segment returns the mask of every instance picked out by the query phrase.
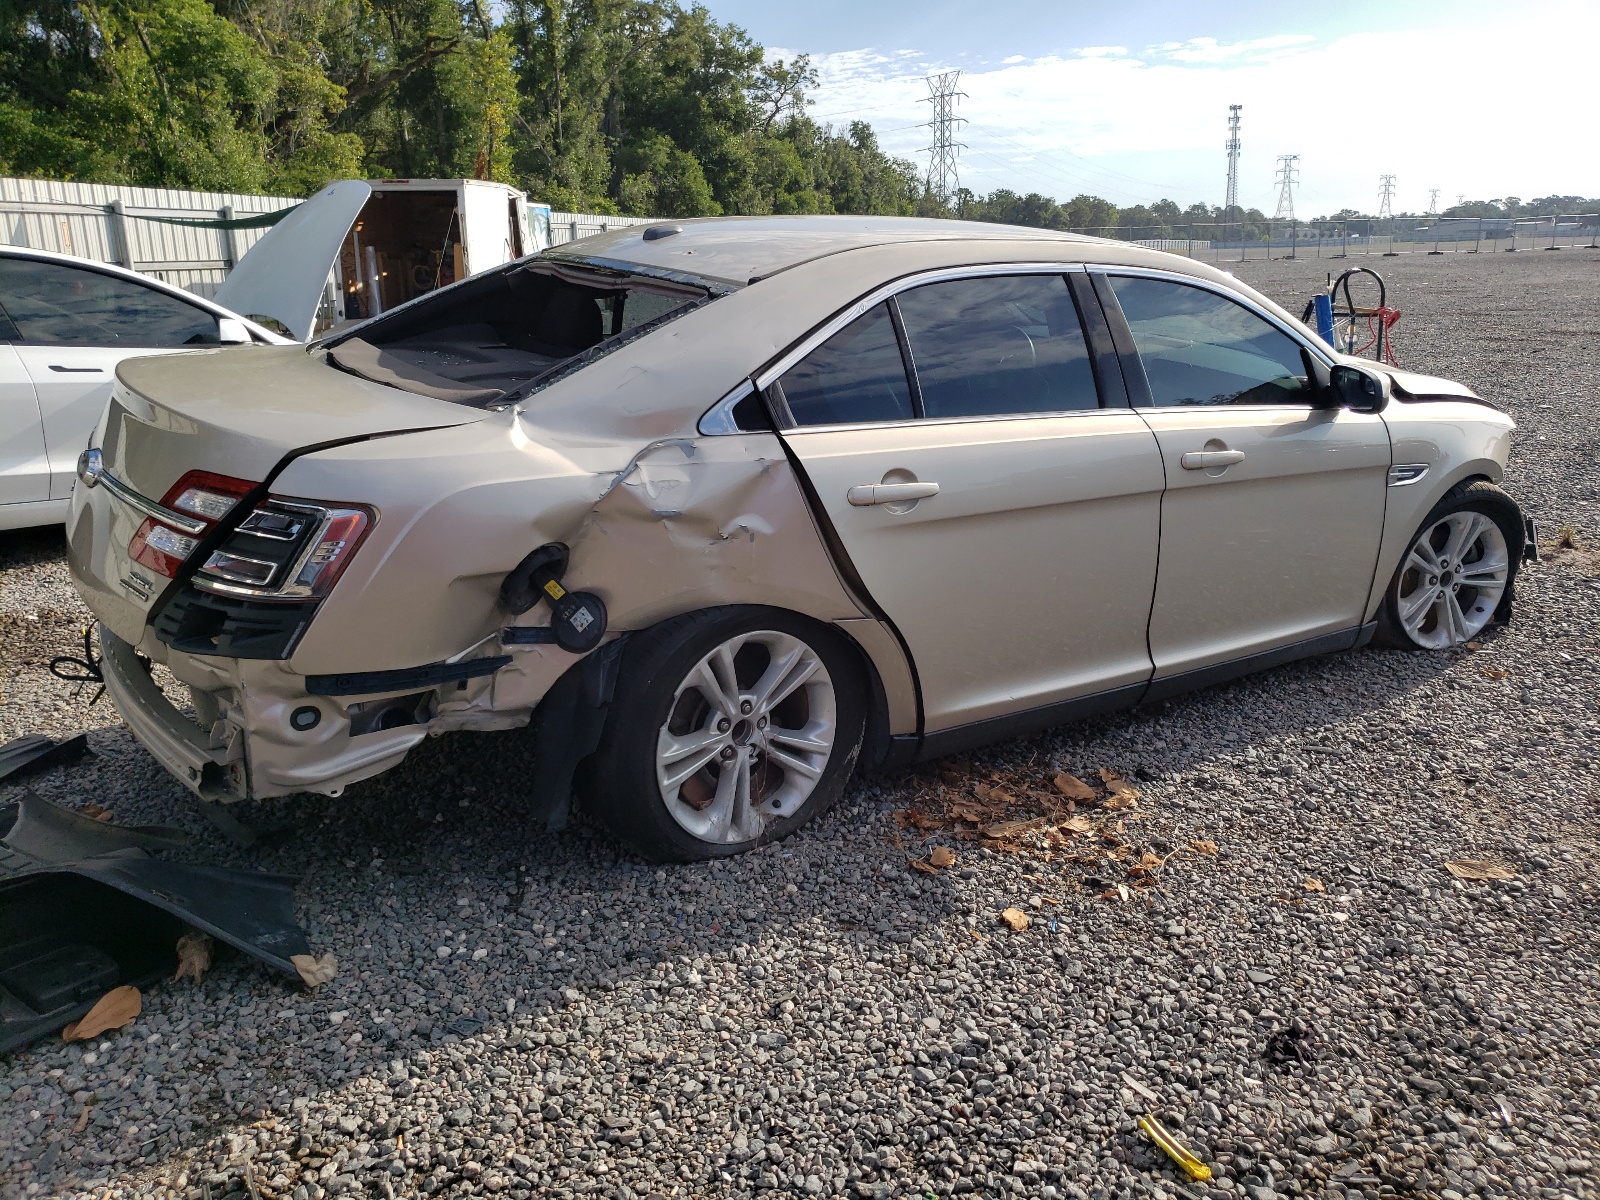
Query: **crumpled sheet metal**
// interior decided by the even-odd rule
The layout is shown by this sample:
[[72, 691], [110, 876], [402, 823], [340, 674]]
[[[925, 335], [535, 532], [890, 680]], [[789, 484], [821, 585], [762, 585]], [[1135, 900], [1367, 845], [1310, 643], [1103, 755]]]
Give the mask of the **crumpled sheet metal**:
[[297, 979], [291, 958], [311, 949], [293, 914], [293, 881], [285, 876], [169, 861], [152, 857], [149, 851], [177, 849], [190, 841], [181, 831], [158, 827], [121, 827], [93, 820], [25, 793], [0, 844], [0, 1054], [54, 1031], [83, 1013], [111, 986], [148, 983], [172, 972], [177, 937], [193, 926]]
[[770, 604], [829, 621], [859, 618], [868, 614], [852, 599], [827, 556], [798, 482], [775, 437], [755, 434], [744, 437], [672, 439], [653, 443], [634, 457], [609, 485], [571, 538], [570, 585], [597, 592], [606, 601], [614, 630], [638, 630], [681, 612], [722, 604]]

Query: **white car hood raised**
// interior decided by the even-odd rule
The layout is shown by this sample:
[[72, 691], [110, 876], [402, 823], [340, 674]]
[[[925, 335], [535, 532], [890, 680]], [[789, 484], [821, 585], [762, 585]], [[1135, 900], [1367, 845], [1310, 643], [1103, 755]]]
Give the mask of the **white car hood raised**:
[[257, 241], [232, 271], [214, 297], [216, 303], [257, 321], [265, 317], [283, 325], [298, 341], [310, 339], [323, 290], [345, 237], [371, 194], [371, 188], [365, 181], [347, 180], [332, 184], [299, 206]]

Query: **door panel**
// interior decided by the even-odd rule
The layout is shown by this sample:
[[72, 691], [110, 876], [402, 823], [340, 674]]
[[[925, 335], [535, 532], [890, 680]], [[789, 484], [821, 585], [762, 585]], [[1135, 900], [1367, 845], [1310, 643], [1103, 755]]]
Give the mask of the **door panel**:
[[50, 499], [49, 472], [40, 410], [31, 380], [15, 349], [0, 342], [0, 504], [39, 502]]
[[0, 257], [0, 294], [17, 335], [13, 344], [37, 395], [50, 474], [49, 499], [64, 499], [70, 494], [77, 460], [108, 401], [117, 362], [130, 357], [165, 353], [219, 343], [218, 321], [213, 313], [176, 295], [112, 273], [83, 266], [19, 257]]
[[[846, 429], [792, 429], [785, 433], [867, 589], [903, 634], [911, 650], [923, 696], [925, 727], [928, 733], [1141, 681], [1151, 674], [1145, 631], [1155, 578], [1162, 466], [1150, 429], [1132, 412], [1104, 410], [1065, 415], [985, 420], [894, 424]], [[939, 485], [935, 495], [925, 488], [850, 494], [857, 487], [915, 483]]]
[[134, 351], [96, 347], [20, 345], [15, 348], [33, 383], [43, 420], [44, 443], [49, 462], [49, 499], [68, 498], [75, 478], [77, 461], [109, 400], [117, 364], [125, 358], [173, 353], [169, 350], [153, 349]]
[[1286, 406], [1281, 408], [1177, 407], [1139, 410], [1159, 441], [1167, 473], [1167, 491], [1162, 504], [1161, 562], [1148, 636], [1157, 679], [1360, 625], [1370, 590], [1382, 531], [1390, 448], [1386, 427], [1378, 415]]

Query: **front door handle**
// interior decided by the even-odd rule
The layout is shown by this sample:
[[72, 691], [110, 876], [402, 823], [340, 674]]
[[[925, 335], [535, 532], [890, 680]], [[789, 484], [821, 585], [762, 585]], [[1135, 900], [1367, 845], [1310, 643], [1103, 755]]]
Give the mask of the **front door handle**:
[[847, 490], [847, 500], [851, 505], [863, 507], [868, 506], [912, 502], [936, 496], [940, 490], [938, 482], [914, 482], [869, 484], [852, 486]]
[[49, 364], [48, 369], [54, 372], [61, 373], [103, 373], [103, 369], [94, 367], [74, 367], [56, 364]]
[[1187, 452], [1181, 456], [1181, 466], [1187, 470], [1202, 470], [1223, 468], [1239, 463], [1245, 459], [1245, 452], [1237, 450], [1204, 450]]

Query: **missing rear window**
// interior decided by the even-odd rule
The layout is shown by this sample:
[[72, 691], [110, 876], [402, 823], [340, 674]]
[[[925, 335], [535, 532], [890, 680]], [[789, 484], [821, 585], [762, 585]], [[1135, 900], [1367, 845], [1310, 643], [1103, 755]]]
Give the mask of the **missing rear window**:
[[535, 262], [514, 267], [455, 287], [367, 324], [347, 338], [330, 341], [330, 359], [337, 367], [371, 380], [440, 399], [481, 407], [497, 407], [528, 395], [713, 298], [713, 291], [644, 276]]

